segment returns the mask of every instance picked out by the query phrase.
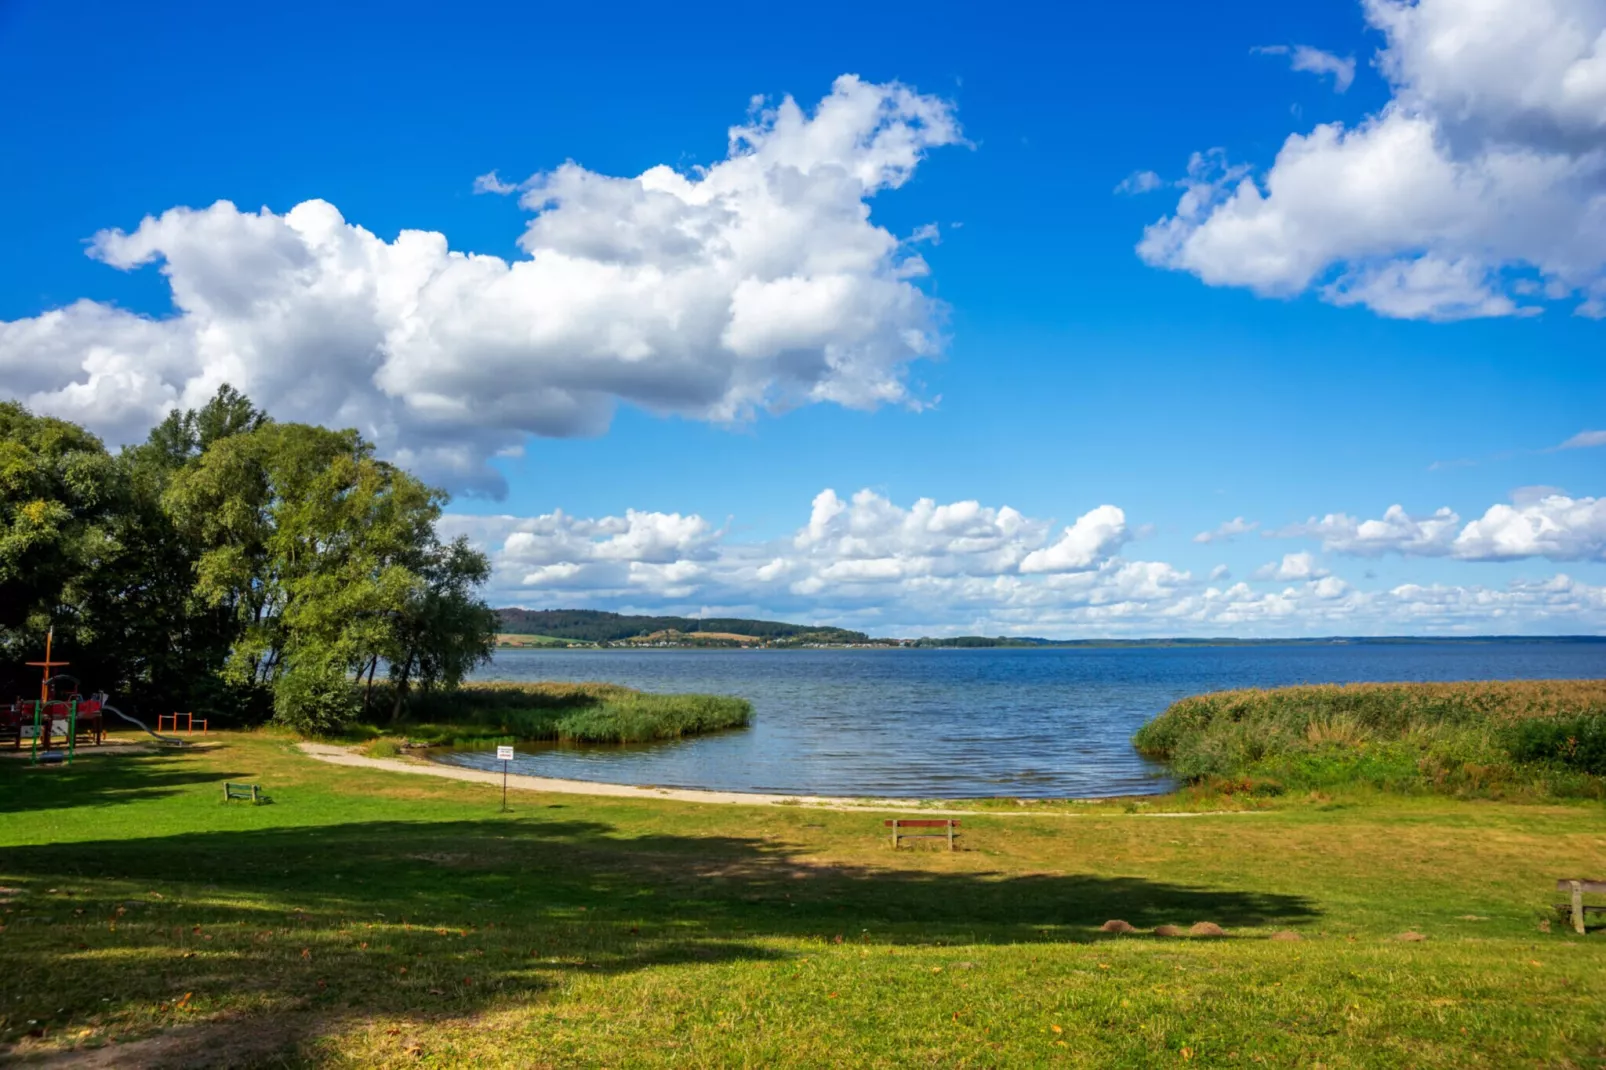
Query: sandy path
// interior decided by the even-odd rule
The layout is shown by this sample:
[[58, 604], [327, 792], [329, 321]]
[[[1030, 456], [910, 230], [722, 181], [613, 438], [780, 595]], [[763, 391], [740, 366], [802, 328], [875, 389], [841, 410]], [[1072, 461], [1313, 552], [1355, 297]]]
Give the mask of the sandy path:
[[[1049, 816], [1060, 817], [1086, 816], [1062, 811], [1027, 809], [1019, 811], [979, 810], [933, 807], [908, 800], [785, 795], [670, 788], [655, 788], [510, 774], [505, 778], [508, 788], [540, 792], [731, 805], [800, 807], [838, 811], [916, 813], [924, 815], [963, 815], [1013, 817]], [[338, 765], [367, 768], [501, 786], [504, 776], [499, 772], [472, 769], [425, 761], [416, 762], [366, 757], [339, 746], [302, 741], [298, 749], [314, 759]], [[1216, 811], [1200, 813], [1146, 813], [1120, 816], [1159, 817], [1195, 817], [1240, 815], [1256, 811]]]

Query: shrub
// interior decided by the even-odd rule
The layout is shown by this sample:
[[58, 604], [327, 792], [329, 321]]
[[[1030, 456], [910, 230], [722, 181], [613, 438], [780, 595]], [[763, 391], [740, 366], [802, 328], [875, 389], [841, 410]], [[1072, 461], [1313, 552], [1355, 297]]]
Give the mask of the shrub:
[[1513, 757], [1519, 761], [1551, 763], [1566, 769], [1606, 777], [1606, 711], [1582, 716], [1553, 718], [1542, 720], [1531, 719], [1515, 723], [1505, 731], [1506, 744]]
[[334, 734], [349, 726], [356, 718], [360, 708], [360, 695], [350, 679], [343, 671], [320, 664], [307, 665], [292, 665], [276, 683], [274, 689], [274, 720], [300, 733], [317, 736]]

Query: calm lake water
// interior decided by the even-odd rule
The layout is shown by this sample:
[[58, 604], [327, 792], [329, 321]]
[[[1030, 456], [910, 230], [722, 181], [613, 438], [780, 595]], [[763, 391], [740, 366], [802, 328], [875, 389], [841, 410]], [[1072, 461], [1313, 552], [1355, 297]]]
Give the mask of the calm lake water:
[[[613, 682], [645, 690], [737, 694], [754, 703], [755, 719], [749, 729], [683, 741], [641, 746], [524, 748], [512, 771], [535, 775], [641, 785], [780, 793], [901, 797], [1089, 797], [1160, 792], [1171, 787], [1162, 769], [1142, 759], [1129, 744], [1133, 731], [1177, 699], [1201, 692], [1241, 687], [1320, 683], [1606, 676], [1606, 643], [1506, 643], [1270, 646], [1230, 648], [763, 651], [501, 650], [482, 678]], [[500, 769], [492, 757], [477, 753], [451, 756], [459, 764]]]

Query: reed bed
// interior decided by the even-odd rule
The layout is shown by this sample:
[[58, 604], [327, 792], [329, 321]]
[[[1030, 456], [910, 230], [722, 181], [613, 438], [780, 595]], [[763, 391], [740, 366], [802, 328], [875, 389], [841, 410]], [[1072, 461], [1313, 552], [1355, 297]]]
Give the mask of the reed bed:
[[411, 740], [436, 745], [488, 745], [498, 740], [549, 741], [622, 744], [667, 740], [746, 726], [752, 717], [751, 703], [739, 698], [700, 694], [652, 694], [608, 683], [500, 682], [470, 683], [454, 691], [423, 696], [413, 704], [408, 722], [393, 729]]
[[1139, 730], [1133, 741], [1141, 753], [1165, 761], [1184, 780], [1235, 790], [1273, 794], [1285, 789], [1364, 783], [1388, 790], [1430, 790], [1497, 795], [1517, 789], [1551, 795], [1606, 797], [1606, 680], [1544, 680], [1452, 683], [1353, 684], [1225, 691], [1183, 699]]

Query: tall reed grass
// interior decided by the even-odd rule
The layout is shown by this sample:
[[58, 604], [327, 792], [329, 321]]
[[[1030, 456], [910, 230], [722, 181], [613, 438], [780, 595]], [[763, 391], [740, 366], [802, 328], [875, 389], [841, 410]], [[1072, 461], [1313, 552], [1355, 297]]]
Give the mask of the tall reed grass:
[[749, 725], [753, 708], [745, 699], [703, 694], [651, 694], [607, 683], [549, 683], [488, 682], [467, 684], [457, 690], [420, 696], [410, 705], [408, 721], [397, 729], [420, 742], [466, 744], [506, 739], [600, 743], [628, 743], [661, 741]]
[[1133, 741], [1141, 753], [1168, 762], [1178, 776], [1194, 782], [1265, 780], [1272, 786], [1323, 787], [1356, 781], [1394, 790], [1500, 791], [1520, 787], [1558, 795], [1606, 796], [1606, 680], [1549, 680], [1418, 684], [1363, 684], [1226, 691], [1178, 701], [1138, 731]]

